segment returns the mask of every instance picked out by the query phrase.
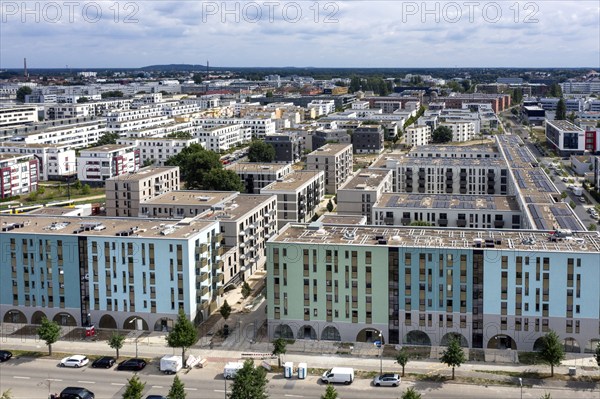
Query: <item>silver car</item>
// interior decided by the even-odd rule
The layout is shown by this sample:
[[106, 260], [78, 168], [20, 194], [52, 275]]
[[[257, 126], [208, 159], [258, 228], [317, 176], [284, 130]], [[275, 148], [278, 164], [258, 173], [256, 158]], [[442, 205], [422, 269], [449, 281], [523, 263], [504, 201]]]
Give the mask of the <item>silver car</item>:
[[60, 366], [63, 367], [73, 367], [78, 368], [86, 365], [89, 363], [89, 359], [86, 356], [82, 355], [74, 355], [69, 357], [63, 358], [60, 362]]
[[381, 386], [389, 386], [396, 387], [400, 385], [401, 380], [399, 375], [397, 374], [380, 374], [382, 375], [377, 375], [373, 380], [373, 385], [378, 387]]

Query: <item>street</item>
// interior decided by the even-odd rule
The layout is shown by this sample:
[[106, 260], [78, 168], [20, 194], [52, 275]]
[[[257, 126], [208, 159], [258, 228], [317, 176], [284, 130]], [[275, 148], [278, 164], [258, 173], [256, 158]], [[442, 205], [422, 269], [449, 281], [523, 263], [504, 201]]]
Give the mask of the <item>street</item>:
[[[14, 399], [46, 399], [50, 393], [57, 392], [68, 386], [83, 386], [95, 393], [97, 399], [118, 398], [122, 396], [127, 379], [133, 376], [132, 372], [91, 368], [87, 367], [80, 369], [64, 369], [57, 367], [57, 361], [48, 359], [19, 358], [0, 364], [0, 393], [10, 388]], [[413, 387], [425, 398], [491, 398], [520, 398], [520, 387], [473, 385], [458, 384], [450, 382], [403, 382], [399, 388], [385, 387], [377, 388], [372, 386], [370, 379], [361, 379], [357, 378], [351, 386], [335, 385], [341, 399], [362, 399], [366, 398], [391, 399], [399, 398], [406, 388]], [[205, 368], [179, 372], [179, 376], [185, 385], [188, 398], [193, 399], [225, 398], [225, 381], [222, 377], [222, 364], [212, 363]], [[268, 373], [268, 396], [273, 399], [296, 398], [318, 398], [324, 393], [325, 387], [319, 381], [317, 376], [311, 375], [303, 381], [296, 378], [286, 379], [280, 374]], [[600, 398], [600, 391], [580, 389], [534, 386], [523, 386], [523, 398], [538, 398], [546, 392], [551, 393], [553, 399]], [[147, 384], [143, 395], [156, 394], [166, 395], [174, 378], [160, 373], [155, 364], [149, 364], [139, 375], [141, 380]]]

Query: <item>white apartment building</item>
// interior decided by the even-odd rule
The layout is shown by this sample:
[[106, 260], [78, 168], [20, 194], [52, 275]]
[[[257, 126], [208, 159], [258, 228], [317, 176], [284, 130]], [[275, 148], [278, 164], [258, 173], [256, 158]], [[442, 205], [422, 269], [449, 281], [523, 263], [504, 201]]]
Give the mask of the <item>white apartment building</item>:
[[279, 229], [288, 223], [301, 222], [305, 222], [310, 221], [324, 195], [324, 171], [296, 171], [286, 176], [278, 181], [272, 183], [261, 190], [261, 194], [277, 195], [277, 207], [278, 227]]
[[149, 127], [126, 132], [124, 137], [133, 139], [136, 138], [145, 138], [164, 137], [172, 133], [179, 132], [184, 132], [193, 135], [196, 129], [191, 121], [178, 121], [171, 119], [164, 124]]
[[24, 124], [35, 124], [38, 120], [38, 107], [34, 105], [19, 106], [7, 105], [0, 105], [0, 129], [7, 127], [23, 125]]
[[337, 209], [338, 215], [343, 215], [362, 216], [366, 218], [367, 224], [372, 224], [372, 207], [384, 193], [393, 192], [393, 182], [392, 171], [388, 170], [372, 169], [364, 169], [359, 171], [352, 177], [341, 187], [337, 190]]
[[203, 118], [199, 119], [194, 119], [194, 125], [204, 128], [211, 127], [217, 127], [227, 125], [241, 125], [250, 129], [251, 137], [263, 138], [267, 135], [276, 133], [276, 124], [272, 119], [268, 118]]
[[[167, 159], [180, 153], [184, 148], [188, 147], [192, 144], [198, 143], [198, 138], [183, 139], [179, 139], [164, 137], [146, 137], [144, 138], [123, 138], [118, 140], [117, 144], [132, 146], [137, 147], [139, 150], [141, 163], [144, 164], [151, 161], [154, 166], [162, 166]], [[203, 145], [206, 143], [200, 143]]]
[[326, 194], [336, 194], [339, 187], [345, 183], [352, 173], [353, 167], [353, 146], [350, 144], [332, 144], [328, 143], [318, 149], [307, 155], [306, 162], [306, 169], [312, 171], [325, 171], [324, 177], [325, 191]]
[[4, 128], [0, 129], [0, 140], [9, 140], [15, 142], [20, 142], [30, 144], [53, 144], [68, 145], [71, 149], [85, 148], [97, 142], [106, 131], [104, 121], [101, 119], [91, 117], [85, 118], [76, 118], [57, 120], [39, 123], [32, 126], [9, 128]]
[[32, 154], [0, 154], [0, 198], [6, 198], [29, 193], [37, 191], [38, 181], [39, 162]]
[[469, 141], [475, 138], [476, 132], [476, 127], [474, 122], [460, 122], [456, 121], [454, 122], [444, 122], [440, 123], [440, 126], [445, 126], [449, 127], [452, 131], [453, 136], [452, 141], [455, 142], [464, 142]]
[[113, 177], [135, 172], [139, 170], [141, 162], [140, 161], [139, 149], [135, 146], [114, 144], [91, 148], [86, 150], [82, 150], [77, 160], [77, 177], [81, 182], [97, 185], [103, 185], [106, 180]]
[[139, 108], [122, 111], [114, 111], [106, 113], [106, 131], [116, 133], [124, 137], [130, 131], [147, 129], [148, 128], [160, 126], [172, 122], [172, 119], [165, 115], [160, 107], [152, 106], [143, 106]]
[[226, 125], [205, 126], [197, 127], [194, 132], [194, 136], [199, 142], [204, 144], [205, 148], [212, 151], [218, 152], [227, 150], [240, 144], [250, 142], [252, 138], [251, 130], [243, 125], [241, 124], [228, 124]]
[[585, 150], [585, 131], [581, 128], [565, 120], [553, 120], [555, 121], [546, 120], [546, 137], [549, 144], [558, 152], [560, 156], [578, 155], [582, 155]]
[[245, 192], [251, 194], [260, 194], [261, 189], [274, 182], [282, 179], [293, 171], [291, 164], [263, 163], [239, 162], [224, 167], [228, 170], [232, 170], [238, 175], [245, 186]]
[[105, 184], [106, 200], [106, 210], [107, 216], [119, 216], [136, 217], [140, 216], [141, 210], [141, 205], [153, 198], [169, 192], [179, 190], [180, 184], [179, 167], [175, 166], [151, 166], [139, 169], [136, 173], [132, 173], [121, 175], [107, 179]]
[[334, 100], [314, 100], [307, 104], [307, 109], [311, 110], [315, 108], [317, 116], [322, 116], [327, 115], [335, 111], [335, 104]]
[[32, 154], [39, 162], [39, 166], [38, 171], [40, 180], [44, 181], [51, 180], [63, 180], [77, 175], [76, 162], [76, 152], [65, 144], [60, 145], [44, 144], [30, 144], [15, 142], [0, 142], [0, 154], [12, 153], [19, 154]]
[[431, 141], [431, 127], [427, 125], [413, 125], [406, 128], [404, 136], [405, 144], [408, 146], [420, 146], [429, 144]]

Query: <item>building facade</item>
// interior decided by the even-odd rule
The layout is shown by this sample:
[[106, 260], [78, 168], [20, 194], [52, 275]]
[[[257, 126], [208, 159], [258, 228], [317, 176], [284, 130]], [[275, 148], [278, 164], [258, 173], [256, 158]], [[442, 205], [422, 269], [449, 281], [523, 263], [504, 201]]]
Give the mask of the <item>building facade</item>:
[[141, 166], [140, 154], [139, 149], [135, 146], [127, 145], [109, 144], [80, 151], [80, 155], [77, 159], [77, 176], [80, 181], [90, 184], [97, 185], [103, 185], [106, 180], [113, 177], [136, 172]]
[[306, 160], [306, 169], [316, 171], [321, 170], [325, 172], [325, 194], [336, 194], [339, 187], [345, 183], [352, 173], [353, 167], [352, 144], [327, 144], [307, 155]]
[[0, 198], [6, 198], [31, 193], [37, 191], [39, 178], [39, 161], [30, 154], [0, 154]]
[[238, 162], [234, 164], [226, 166], [225, 169], [234, 171], [240, 178], [245, 187], [245, 192], [251, 194], [260, 194], [261, 189], [274, 182], [282, 179], [289, 174], [292, 173], [292, 164], [286, 164], [260, 163], [242, 162]]

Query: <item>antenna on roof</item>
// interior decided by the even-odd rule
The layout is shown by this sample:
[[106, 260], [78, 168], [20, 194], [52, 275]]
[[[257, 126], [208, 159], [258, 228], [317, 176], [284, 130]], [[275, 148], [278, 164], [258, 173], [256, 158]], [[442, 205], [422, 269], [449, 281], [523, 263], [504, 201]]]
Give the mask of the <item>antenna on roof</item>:
[[209, 75], [209, 61], [207, 60], [206, 78], [206, 82], [205, 93], [206, 96], [208, 94], [208, 90], [209, 84], [208, 85]]

